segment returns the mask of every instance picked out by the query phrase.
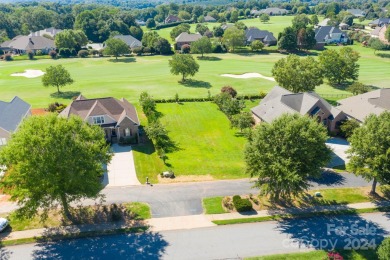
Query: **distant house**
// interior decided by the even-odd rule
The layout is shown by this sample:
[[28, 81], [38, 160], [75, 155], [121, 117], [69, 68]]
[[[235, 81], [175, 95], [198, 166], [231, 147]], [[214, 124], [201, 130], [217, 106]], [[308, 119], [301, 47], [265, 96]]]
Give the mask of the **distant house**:
[[228, 29], [229, 28], [231, 28], [235, 26], [234, 24], [225, 24], [227, 23], [223, 24], [222, 23], [221, 27], [224, 31]]
[[258, 40], [262, 42], [266, 45], [272, 46], [277, 44], [277, 40], [273, 35], [271, 32], [265, 30], [261, 30], [257, 28], [253, 27], [249, 27], [245, 32], [246, 40], [247, 44], [249, 44], [256, 40]]
[[381, 27], [385, 25], [386, 25], [390, 24], [390, 18], [380, 18], [378, 19], [377, 19], [369, 23], [368, 25], [373, 28], [378, 26]]
[[32, 32], [27, 36], [42, 36], [47, 35], [53, 38], [59, 33], [63, 31], [64, 30], [53, 28], [55, 27], [51, 27], [39, 31], [33, 32]]
[[385, 111], [390, 111], [390, 88], [385, 88], [376, 90], [366, 93], [354, 96], [338, 101], [339, 105], [338, 104], [337, 109], [342, 110], [347, 116], [355, 119], [360, 122], [363, 122], [368, 115], [373, 114], [378, 115]]
[[56, 49], [56, 47], [54, 41], [45, 37], [41, 36], [17, 36], [10, 41], [5, 42], [1, 44], [0, 48], [5, 51], [11, 51], [17, 54], [22, 54], [27, 52], [28, 51], [33, 51], [34, 53], [39, 50], [43, 53], [47, 54], [52, 50]]
[[371, 30], [370, 36], [373, 38], [379, 38], [383, 43], [388, 44], [390, 44], [389, 43], [386, 38], [385, 35], [387, 29], [390, 25], [384, 25], [386, 26], [379, 27], [375, 27], [375, 28], [372, 32]]
[[129, 47], [131, 49], [138, 47], [142, 47], [142, 42], [130, 35], [117, 35], [112, 38], [119, 39], [120, 39], [126, 43]]
[[317, 49], [322, 49], [325, 45], [326, 44], [345, 44], [348, 42], [348, 38], [347, 34], [339, 29], [339, 28], [331, 26], [322, 26], [320, 27], [315, 29], [316, 48]]
[[208, 15], [204, 17], [204, 21], [207, 22], [216, 22], [217, 20], [213, 17], [209, 15]]
[[88, 49], [99, 51], [104, 49], [105, 48], [105, 44], [103, 43], [90, 43], [85, 46]]
[[272, 7], [272, 8], [261, 9], [259, 12], [259, 14], [263, 14], [263, 13], [267, 14], [271, 16], [281, 15], [285, 15], [289, 13], [289, 11], [285, 9], [277, 8]]
[[31, 115], [31, 105], [30, 105], [18, 97], [16, 95], [11, 102], [0, 101], [0, 146], [5, 145], [10, 138], [12, 133], [16, 132], [23, 119]]
[[111, 97], [92, 99], [88, 99], [81, 95], [75, 100], [58, 115], [67, 118], [72, 115], [76, 115], [81, 117], [85, 121], [92, 125], [98, 125], [103, 128], [107, 140], [111, 142], [117, 142], [121, 137], [126, 138], [133, 138], [138, 140], [139, 134], [139, 129], [140, 122], [135, 107], [124, 98], [120, 100]]
[[146, 22], [141, 20], [137, 20], [135, 21], [137, 25], [141, 26], [145, 26], [146, 24]]
[[178, 17], [173, 15], [168, 15], [165, 20], [165, 22], [164, 20], [165, 24], [177, 22], [181, 21], [182, 20]]
[[185, 32], [183, 32], [178, 36], [177, 36], [175, 40], [176, 44], [176, 49], [180, 50], [182, 47], [182, 46], [186, 44], [191, 45], [191, 43], [196, 41], [203, 37], [201, 36], [203, 35], [197, 34], [199, 33], [193, 34]]
[[338, 123], [346, 118], [342, 111], [332, 106], [326, 101], [314, 92], [297, 93], [293, 93], [281, 87], [276, 86], [269, 92], [265, 98], [261, 100], [260, 104], [251, 110], [254, 117], [257, 123], [264, 122], [270, 123], [283, 114], [288, 113], [292, 114], [297, 113], [303, 115], [307, 115], [316, 118], [318, 122], [323, 124], [331, 131], [336, 131], [337, 129]]
[[360, 9], [347, 9], [346, 11], [351, 14], [355, 17], [365, 17], [366, 15], [366, 13]]
[[256, 17], [262, 14], [259, 10], [251, 10], [250, 13], [251, 16]]

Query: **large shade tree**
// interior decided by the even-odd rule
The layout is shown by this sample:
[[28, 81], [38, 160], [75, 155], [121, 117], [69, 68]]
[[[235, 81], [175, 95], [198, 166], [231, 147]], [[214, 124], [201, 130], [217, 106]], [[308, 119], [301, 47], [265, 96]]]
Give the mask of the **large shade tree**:
[[61, 65], [56, 65], [58, 66], [51, 66], [46, 69], [46, 72], [42, 78], [42, 82], [44, 87], [52, 86], [57, 88], [57, 93], [60, 94], [60, 89], [58, 88], [68, 85], [73, 84], [74, 80], [71, 77], [69, 72]]
[[258, 186], [263, 194], [269, 195], [272, 200], [277, 201], [281, 199], [289, 199], [293, 196], [297, 196], [309, 188], [309, 178], [319, 177], [321, 173], [321, 167], [325, 166], [331, 157], [330, 151], [325, 144], [327, 137], [327, 132], [326, 128], [315, 120], [307, 116], [301, 116], [298, 114], [284, 114], [270, 123], [263, 123], [257, 126], [251, 135], [245, 149], [245, 159], [247, 167], [247, 172], [253, 177], [257, 177], [256, 186]]
[[365, 178], [366, 180], [373, 181], [371, 193], [375, 195], [377, 182], [384, 184], [390, 184], [390, 112], [384, 112], [378, 116], [373, 114], [372, 114], [366, 118], [363, 124], [358, 128], [354, 130], [352, 136], [348, 139], [350, 142], [350, 149], [346, 152], [350, 155], [350, 160], [347, 166], [352, 172]]
[[181, 74], [182, 76], [182, 81], [184, 82], [185, 81], [187, 76], [194, 76], [199, 70], [199, 65], [195, 60], [190, 54], [176, 54], [171, 57], [173, 58], [169, 60], [169, 64], [170, 70], [173, 75], [177, 75]]
[[204, 53], [211, 53], [212, 51], [212, 45], [210, 40], [207, 36], [203, 36], [203, 37], [199, 39], [191, 44], [191, 52], [194, 53], [200, 53], [202, 56], [203, 58]]
[[241, 47], [245, 45], [245, 31], [237, 28], [235, 27], [231, 27], [225, 30], [223, 37], [223, 43], [226, 44], [231, 51], [234, 52], [237, 47]]
[[322, 69], [317, 61], [311, 57], [304, 58], [300, 58], [296, 55], [290, 55], [286, 58], [283, 58], [276, 62], [272, 70], [272, 74], [275, 78], [279, 85], [295, 93], [309, 91], [315, 90], [315, 87], [321, 85], [323, 81]]
[[104, 48], [104, 53], [108, 55], [112, 55], [115, 56], [116, 60], [118, 59], [118, 56], [131, 52], [128, 46], [123, 40], [115, 38], [110, 38], [112, 39], [109, 39], [105, 42], [106, 46], [105, 50]]
[[64, 217], [71, 219], [70, 204], [86, 198], [95, 199], [99, 197], [99, 192], [102, 188], [100, 177], [104, 174], [102, 164], [107, 164], [111, 157], [110, 149], [105, 140], [104, 131], [98, 126], [91, 126], [78, 117], [64, 118], [52, 114], [43, 116], [34, 116], [25, 120], [9, 142], [0, 152], [0, 164], [5, 165], [8, 170], [1, 183], [2, 190], [11, 195], [11, 199], [17, 201], [20, 207], [17, 212], [23, 217], [32, 217], [43, 209], [43, 220], [51, 208], [61, 205], [63, 210]]
[[84, 32], [80, 30], [63, 30], [63, 31], [57, 34], [55, 38], [55, 44], [58, 49], [64, 48], [75, 49], [76, 51], [80, 50], [82, 46], [84, 46], [88, 43], [88, 39]]

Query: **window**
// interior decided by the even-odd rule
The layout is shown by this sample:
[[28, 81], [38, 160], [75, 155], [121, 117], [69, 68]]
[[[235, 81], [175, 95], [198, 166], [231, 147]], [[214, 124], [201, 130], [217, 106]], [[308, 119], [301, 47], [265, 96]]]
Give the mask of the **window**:
[[125, 136], [131, 136], [131, 132], [129, 128], [126, 128], [125, 131]]
[[93, 119], [93, 123], [96, 124], [104, 124], [105, 120], [104, 122], [104, 116], [94, 116]]
[[2, 145], [6, 145], [7, 143], [7, 142], [6, 138], [0, 138], [0, 147]]

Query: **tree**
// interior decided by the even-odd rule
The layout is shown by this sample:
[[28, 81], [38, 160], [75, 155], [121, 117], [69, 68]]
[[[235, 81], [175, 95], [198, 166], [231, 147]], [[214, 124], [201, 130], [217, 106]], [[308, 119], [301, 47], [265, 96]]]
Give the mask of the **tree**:
[[246, 24], [241, 21], [237, 21], [239, 22], [236, 22], [234, 26], [239, 29], [242, 30], [244, 30], [244, 32], [247, 28]]
[[354, 173], [363, 177], [369, 181], [373, 181], [371, 192], [371, 194], [375, 194], [377, 182], [379, 182], [383, 185], [390, 184], [390, 138], [389, 140], [390, 132], [390, 112], [386, 111], [379, 115], [379, 116], [372, 114], [368, 116], [360, 127], [355, 130], [349, 139], [350, 143], [350, 149], [346, 152], [350, 155], [350, 160], [347, 166]]
[[231, 93], [227, 92], [221, 92], [221, 93], [217, 95], [214, 97], [214, 101], [218, 106], [221, 111], [226, 114], [229, 119], [234, 115], [239, 114], [245, 106], [245, 105], [244, 101], [239, 99], [235, 98], [232, 97]]
[[323, 73], [318, 62], [314, 58], [310, 57], [304, 58], [300, 58], [296, 55], [290, 55], [286, 58], [283, 58], [276, 62], [272, 70], [272, 74], [275, 78], [279, 85], [295, 93], [309, 91], [313, 91], [315, 87], [321, 85], [323, 82]]
[[270, 16], [268, 14], [264, 13], [259, 16], [260, 21], [264, 23], [269, 21], [270, 20]]
[[207, 31], [209, 30], [207, 26], [202, 24], [197, 24], [196, 27], [195, 31], [201, 34], [202, 35], [204, 35], [206, 31]]
[[191, 14], [186, 11], [180, 11], [178, 15], [179, 18], [183, 20], [190, 20], [191, 18]]
[[388, 26], [385, 33], [385, 38], [389, 43], [390, 41], [390, 26]]
[[173, 40], [183, 32], [191, 33], [190, 32], [190, 25], [186, 23], [183, 23], [175, 27], [171, 30], [170, 35], [171, 39]]
[[377, 38], [371, 38], [368, 43], [369, 46], [373, 49], [374, 49], [374, 54], [376, 54], [376, 51], [381, 50], [385, 50], [387, 49], [387, 45], [382, 42], [382, 41]]
[[140, 95], [139, 101], [141, 106], [144, 113], [148, 119], [149, 121], [149, 117], [155, 112], [156, 108], [156, 104], [154, 100], [148, 93], [144, 91]]
[[256, 186], [260, 188], [262, 193], [266, 195], [270, 195], [271, 200], [278, 201], [281, 199], [288, 199], [292, 196], [296, 196], [305, 191], [310, 187], [308, 178], [319, 177], [321, 174], [321, 167], [324, 167], [331, 158], [331, 153], [325, 144], [328, 137], [326, 128], [308, 116], [301, 116], [298, 114], [284, 114], [276, 119], [271, 123], [263, 123], [257, 126], [251, 135], [245, 149], [244, 155], [248, 172], [252, 177], [257, 176]]
[[146, 27], [150, 29], [151, 28], [152, 28], [156, 27], [156, 23], [154, 19], [153, 18], [149, 18], [146, 22]]
[[353, 25], [353, 21], [354, 17], [353, 15], [346, 15], [343, 20], [344, 23], [350, 25], [348, 26], [352, 26]]
[[311, 16], [310, 22], [313, 26], [318, 24], [319, 22], [318, 16], [314, 14], [314, 15]]
[[390, 258], [390, 238], [385, 238], [381, 243], [377, 250], [378, 259], [381, 260], [389, 260]]
[[145, 33], [142, 39], [142, 45], [146, 47], [153, 48], [154, 48], [155, 43], [157, 42], [160, 37], [158, 33], [155, 31], [152, 31]]
[[57, 34], [55, 38], [55, 44], [58, 49], [65, 48], [74, 49], [78, 52], [80, 50], [82, 46], [84, 46], [88, 43], [88, 39], [84, 32], [80, 30], [63, 30], [63, 31]]
[[203, 37], [199, 39], [191, 44], [191, 52], [194, 53], [200, 53], [202, 56], [203, 58], [204, 53], [211, 53], [212, 51], [212, 45], [210, 40], [207, 36], [203, 36]]
[[225, 30], [223, 37], [223, 41], [232, 51], [233, 53], [235, 50], [235, 48], [240, 47], [245, 45], [246, 38], [245, 37], [245, 31], [243, 30], [241, 30], [235, 27], [231, 27]]
[[239, 114], [233, 115], [231, 121], [232, 128], [233, 127], [240, 129], [240, 133], [241, 132], [245, 129], [252, 127], [254, 124], [254, 120], [252, 114], [249, 112], [242, 112]]
[[233, 98], [235, 98], [237, 96], [237, 92], [233, 87], [229, 86], [225, 86], [221, 88], [221, 93], [227, 93]]
[[297, 36], [297, 47], [300, 49], [304, 49], [306, 50], [311, 49], [316, 45], [315, 32], [311, 27], [307, 27], [309, 28], [303, 28], [298, 31]]
[[352, 95], [357, 95], [366, 93], [371, 89], [368, 86], [362, 83], [358, 82], [355, 82], [351, 84], [346, 90], [352, 93], [354, 94]]
[[359, 70], [359, 65], [357, 62], [360, 56], [358, 52], [349, 47], [343, 47], [338, 51], [331, 49], [323, 51], [319, 56], [319, 60], [324, 72], [324, 77], [328, 79], [331, 84], [340, 84], [348, 79], [355, 80], [358, 78]]
[[259, 50], [261, 51], [264, 47], [263, 41], [262, 43], [260, 40], [254, 40], [251, 44], [250, 46], [253, 52], [254, 51], [259, 51]]
[[213, 33], [214, 37], [222, 37], [224, 34], [224, 30], [219, 26], [215, 27], [214, 26]]
[[279, 35], [278, 44], [278, 48], [282, 50], [285, 50], [289, 52], [294, 51], [297, 47], [297, 38], [296, 33], [292, 27], [288, 27], [283, 30], [283, 32]]
[[130, 29], [130, 35], [131, 35], [135, 38], [141, 41], [143, 36], [143, 30], [138, 26], [131, 26]]
[[167, 39], [160, 37], [159, 36], [153, 46], [153, 47], [157, 53], [161, 54], [162, 55], [168, 55], [172, 53], [171, 45]]
[[296, 33], [297, 32], [301, 29], [304, 28], [308, 27], [307, 26], [311, 21], [309, 17], [305, 14], [301, 14], [294, 16], [294, 17], [292, 21], [292, 27]]
[[42, 78], [42, 82], [44, 87], [52, 86], [57, 88], [57, 93], [60, 94], [60, 92], [59, 88], [68, 85], [73, 84], [74, 82], [69, 73], [62, 65], [59, 65], [55, 66], [51, 66], [46, 69], [46, 72]]
[[31, 218], [43, 209], [43, 220], [47, 217], [48, 211], [58, 205], [62, 206], [64, 218], [71, 219], [71, 215], [69, 210], [70, 204], [88, 198], [94, 199], [99, 197], [99, 193], [102, 188], [100, 177], [104, 174], [102, 166], [110, 161], [111, 155], [109, 146], [106, 142], [104, 132], [99, 126], [92, 126], [84, 121], [79, 117], [73, 116], [69, 118], [58, 117], [54, 114], [31, 117], [24, 121], [8, 144], [0, 152], [0, 163], [7, 166], [8, 171], [1, 184], [4, 191], [11, 195], [12, 200], [17, 200], [20, 207], [17, 211], [21, 216]]
[[358, 122], [354, 119], [350, 119], [343, 121], [340, 126], [340, 133], [343, 137], [348, 138], [352, 135], [355, 130], [360, 126], [359, 122]]
[[237, 11], [235, 10], [232, 12], [231, 13], [230, 19], [229, 19], [231, 23], [234, 23], [238, 21], [238, 16], [239, 16]]
[[169, 64], [170, 70], [172, 74], [177, 75], [181, 74], [182, 76], [182, 82], [184, 82], [187, 76], [194, 76], [199, 70], [199, 65], [190, 54], [176, 54], [174, 55], [173, 55], [171, 60], [169, 60]]
[[111, 55], [115, 56], [116, 60], [118, 59], [118, 56], [129, 53], [130, 51], [129, 47], [128, 46], [123, 40], [115, 38], [110, 38], [112, 39], [108, 39], [105, 43], [106, 47], [103, 52], [107, 55]]

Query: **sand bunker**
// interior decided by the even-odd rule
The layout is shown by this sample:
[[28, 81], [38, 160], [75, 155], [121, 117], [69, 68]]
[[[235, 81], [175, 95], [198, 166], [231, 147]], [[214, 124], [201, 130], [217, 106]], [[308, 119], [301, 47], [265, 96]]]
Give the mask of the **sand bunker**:
[[275, 79], [271, 77], [267, 77], [262, 75], [258, 73], [247, 73], [239, 75], [231, 74], [223, 74], [220, 76], [235, 78], [241, 79], [256, 78], [262, 78], [271, 81], [275, 81]]
[[25, 70], [25, 72], [21, 73], [14, 73], [10, 75], [13, 76], [20, 76], [28, 78], [34, 78], [39, 77], [45, 74], [43, 71], [39, 70]]

